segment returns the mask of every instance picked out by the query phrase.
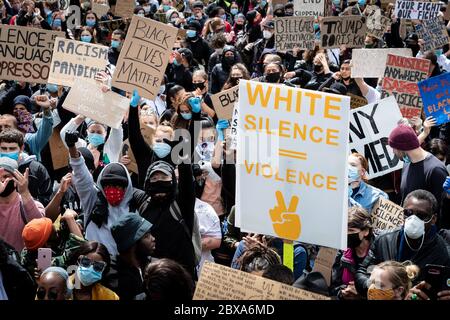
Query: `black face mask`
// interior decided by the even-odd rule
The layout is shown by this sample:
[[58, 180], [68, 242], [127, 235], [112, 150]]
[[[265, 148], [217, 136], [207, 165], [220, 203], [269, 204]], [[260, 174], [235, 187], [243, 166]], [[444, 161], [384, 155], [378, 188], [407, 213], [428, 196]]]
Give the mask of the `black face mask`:
[[285, 12], [285, 16], [293, 16], [293, 12], [290, 11], [286, 11], [288, 12]]
[[345, 77], [347, 78], [342, 77], [342, 80], [347, 81], [351, 79], [351, 77]]
[[153, 182], [149, 183], [148, 192], [150, 195], [154, 195], [159, 193], [163, 193], [170, 194], [172, 191], [172, 181], [156, 181], [158, 182]]
[[228, 57], [224, 57], [224, 61], [227, 65], [231, 67], [234, 64], [235, 60], [233, 55], [233, 57], [227, 56]]
[[265, 75], [265, 78], [268, 83], [277, 83], [280, 79], [281, 75], [280, 72], [276, 72], [274, 73], [270, 73]]
[[359, 237], [359, 233], [355, 233], [351, 234], [348, 234], [347, 237], [347, 247], [353, 249], [354, 249], [360, 245], [362, 241]]
[[230, 82], [234, 84], [238, 84], [239, 80], [243, 77], [230, 77]]
[[194, 89], [198, 89], [197, 88], [201, 90], [203, 90], [205, 87], [205, 83], [203, 82], [201, 83], [193, 83], [193, 85]]
[[243, 30], [244, 26], [245, 25], [240, 24], [236, 24], [235, 27], [235, 29], [239, 31], [242, 30]]
[[274, 15], [277, 17], [283, 17], [285, 15], [283, 11], [277, 11], [273, 13], [275, 14]]
[[321, 64], [314, 64], [314, 72], [319, 73], [322, 71], [323, 67]]
[[14, 181], [12, 180], [10, 180], [2, 193], [0, 193], [0, 197], [8, 197], [15, 189]]

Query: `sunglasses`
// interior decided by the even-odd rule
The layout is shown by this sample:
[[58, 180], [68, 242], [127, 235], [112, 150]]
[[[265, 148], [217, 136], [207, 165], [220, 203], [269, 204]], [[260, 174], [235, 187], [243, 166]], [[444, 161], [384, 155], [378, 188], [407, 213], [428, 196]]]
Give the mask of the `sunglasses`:
[[409, 217], [413, 215], [415, 215], [420, 219], [423, 221], [428, 222], [430, 221], [432, 217], [433, 216], [428, 213], [418, 210], [409, 209], [405, 209], [404, 208], [403, 213], [405, 217]]
[[48, 300], [56, 300], [58, 296], [58, 293], [54, 290], [50, 289], [49, 291], [46, 291], [46, 289], [42, 287], [39, 287], [37, 291], [36, 296], [38, 300], [44, 300], [47, 295]]
[[103, 272], [106, 267], [106, 263], [102, 261], [100, 262], [96, 261], [92, 261], [92, 260], [84, 256], [80, 256], [78, 260], [78, 262], [79, 266], [87, 268], [89, 268], [92, 264], [94, 271], [99, 272]]

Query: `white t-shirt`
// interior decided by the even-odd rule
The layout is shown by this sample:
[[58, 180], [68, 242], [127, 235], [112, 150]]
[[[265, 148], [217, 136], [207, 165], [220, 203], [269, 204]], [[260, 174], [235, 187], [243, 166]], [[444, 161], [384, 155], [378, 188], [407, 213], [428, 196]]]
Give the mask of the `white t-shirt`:
[[[221, 239], [222, 235], [219, 217], [211, 205], [199, 199], [196, 199], [195, 206], [195, 213], [197, 216], [199, 224], [199, 231], [202, 238], [206, 237], [210, 237], [214, 238]], [[202, 254], [200, 262], [197, 268], [199, 274], [205, 260], [214, 262], [214, 259], [211, 253], [211, 249], [206, 251], [202, 251]]]

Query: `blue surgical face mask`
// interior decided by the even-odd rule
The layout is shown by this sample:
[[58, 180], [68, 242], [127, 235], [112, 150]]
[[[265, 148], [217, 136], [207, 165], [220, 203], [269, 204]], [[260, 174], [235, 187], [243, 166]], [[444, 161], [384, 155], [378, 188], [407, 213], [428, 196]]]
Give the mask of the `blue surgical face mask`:
[[8, 152], [10, 153], [5, 152], [4, 153], [0, 153], [0, 158], [5, 157], [7, 157], [16, 161], [18, 161], [20, 152]]
[[81, 36], [80, 40], [83, 42], [90, 43], [92, 39], [92, 36], [88, 35], [83, 35], [85, 36]]
[[116, 49], [120, 47], [120, 41], [116, 40], [112, 40], [111, 42], [111, 46], [112, 48], [116, 48]]
[[222, 20], [226, 21], [227, 19], [227, 18], [226, 14], [224, 14], [221, 16]]
[[53, 20], [53, 27], [61, 27], [62, 22], [61, 19], [57, 19]]
[[231, 14], [234, 15], [238, 14], [239, 10], [236, 8], [232, 8], [230, 11]]
[[353, 190], [349, 184], [348, 189], [348, 197], [351, 197], [353, 193]]
[[435, 55], [438, 57], [443, 54], [443, 49], [436, 49], [435, 51]]
[[262, 8], [264, 8], [266, 6], [267, 2], [268, 1], [262, 0], [260, 3]]
[[157, 157], [161, 159], [166, 157], [171, 151], [171, 146], [166, 143], [165, 143], [158, 142], [153, 145], [153, 150], [157, 156]]
[[320, 24], [318, 23], [314, 23], [313, 27], [314, 25], [314, 31], [317, 32], [320, 28]]
[[102, 272], [99, 272], [94, 270], [92, 264], [91, 266], [86, 268], [86, 267], [79, 266], [77, 270], [77, 275], [80, 281], [83, 286], [87, 287], [98, 282], [102, 279]]
[[174, 59], [173, 61], [173, 65], [175, 66], [179, 66], [181, 64], [177, 61], [179, 60]]
[[336, 6], [340, 4], [340, 0], [334, 0], [332, 1], [335, 6]]
[[58, 90], [58, 86], [55, 84], [48, 84], [46, 85], [47, 91], [49, 91], [51, 93], [56, 93]]
[[47, 16], [52, 14], [52, 10], [48, 9], [49, 8], [44, 8], [44, 11]]
[[366, 0], [358, 0], [358, 5], [361, 7], [366, 5]]
[[96, 133], [89, 133], [87, 137], [89, 143], [96, 147], [97, 147], [105, 143], [105, 139], [104, 136]]
[[186, 120], [191, 120], [192, 118], [192, 113], [181, 113], [182, 118]]
[[94, 19], [88, 19], [90, 20], [86, 20], [86, 25], [89, 27], [91, 27], [95, 26], [96, 22], [96, 20]]
[[407, 154], [405, 154], [402, 159], [402, 161], [406, 164], [412, 163], [411, 162], [411, 160]]
[[193, 38], [195, 37], [197, 32], [194, 30], [187, 30], [186, 34], [188, 36], [186, 37]]
[[170, 6], [168, 5], [163, 5], [163, 9], [165, 13], [166, 12], [169, 10], [170, 10]]
[[360, 179], [360, 176], [357, 168], [351, 165], [349, 165], [349, 169], [348, 174], [349, 183], [357, 181]]

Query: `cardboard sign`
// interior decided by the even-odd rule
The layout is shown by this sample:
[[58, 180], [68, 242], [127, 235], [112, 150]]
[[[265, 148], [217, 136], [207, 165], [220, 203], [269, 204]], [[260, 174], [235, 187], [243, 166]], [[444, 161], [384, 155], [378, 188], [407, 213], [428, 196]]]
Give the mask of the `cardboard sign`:
[[229, 120], [232, 119], [233, 111], [234, 107], [234, 103], [238, 101], [239, 86], [236, 86], [211, 96], [212, 101], [216, 114], [219, 119], [225, 119]]
[[232, 116], [230, 136], [231, 141], [230, 149], [235, 150], [236, 150], [237, 146], [237, 140], [238, 120], [238, 105], [236, 102], [234, 105], [233, 116]]
[[205, 261], [198, 281], [196, 287], [193, 300], [329, 300], [328, 297], [304, 290], [265, 278], [217, 264], [209, 261]]
[[[239, 84], [239, 95], [236, 208], [242, 229], [275, 236], [284, 239], [293, 240], [336, 248], [345, 248], [347, 232], [347, 167], [350, 97], [323, 92], [300, 89], [272, 84], [241, 80]], [[321, 231], [317, 232], [319, 223]]]
[[58, 37], [56, 38], [51, 65], [48, 81], [48, 83], [56, 84], [64, 86], [72, 87], [76, 78], [79, 78], [89, 83], [94, 84], [96, 83], [95, 76], [98, 72], [105, 70], [108, 63], [108, 47], [100, 45], [71, 40]]
[[124, 18], [128, 18], [133, 16], [134, 11], [136, 4], [135, 0], [117, 0], [115, 7], [115, 15]]
[[428, 77], [430, 60], [409, 57], [405, 57], [389, 54], [388, 55], [385, 71], [382, 84], [382, 90], [381, 99], [391, 95], [395, 96], [403, 116], [407, 118], [418, 117], [421, 115], [422, 103], [419, 92], [417, 82], [424, 80]]
[[326, 281], [328, 286], [331, 286], [332, 268], [336, 258], [337, 250], [332, 248], [322, 247], [319, 250], [317, 257], [314, 263], [313, 271], [322, 273]]
[[130, 173], [131, 172], [138, 174], [138, 167], [134, 155], [130, 146], [129, 141], [127, 138], [123, 143], [122, 148], [123, 152], [127, 154], [130, 159], [130, 164], [126, 165], [126, 166]]
[[314, 23], [314, 17], [282, 17], [274, 19], [275, 31], [275, 46], [278, 51], [292, 50], [295, 46], [301, 49], [313, 49], [315, 45], [315, 35], [313, 23]]
[[429, 20], [436, 17], [439, 12], [441, 7], [441, 3], [437, 2], [422, 2], [407, 0], [397, 0], [395, 4], [394, 14], [396, 18], [402, 19], [417, 20]]
[[64, 108], [77, 114], [80, 114], [113, 128], [119, 128], [126, 112], [128, 112], [130, 100], [114, 92], [110, 91], [103, 93], [99, 85], [93, 85], [85, 81], [78, 78], [75, 82], [63, 104]]
[[54, 41], [56, 37], [64, 37], [64, 32], [50, 31], [42, 29], [24, 27], [20, 26], [12, 26], [0, 24], [0, 79], [8, 80], [25, 81], [37, 83], [47, 83], [52, 57]]
[[172, 48], [177, 36], [178, 29], [150, 19], [139, 17], [135, 15], [131, 21], [123, 47], [120, 53], [114, 74], [112, 84], [118, 88], [130, 92], [137, 88], [140, 96], [152, 100], [155, 98], [159, 90]]
[[294, 16], [311, 16], [315, 17], [320, 16], [324, 16], [325, 0], [294, 0]]
[[350, 153], [356, 152], [362, 154], [367, 160], [369, 164], [369, 168], [367, 173], [369, 180], [400, 169], [404, 166], [394, 154], [392, 149], [388, 144], [388, 137], [392, 130], [396, 127], [398, 122], [402, 117], [400, 110], [394, 97], [391, 96], [376, 103], [369, 104], [363, 107], [352, 110], [350, 117], [350, 134], [349, 138], [350, 144]]
[[427, 117], [432, 116], [436, 119], [436, 125], [440, 125], [445, 123], [450, 122], [450, 73], [444, 73], [439, 76], [428, 79], [420, 82], [418, 84], [420, 92], [424, 106], [424, 110]]
[[366, 35], [367, 27], [365, 23], [365, 18], [361, 16], [342, 16], [340, 17], [324, 17], [320, 23], [321, 39], [320, 38], [322, 48], [338, 48], [344, 45], [348, 48], [360, 48], [364, 46], [364, 40]]
[[372, 36], [378, 39], [382, 39], [384, 35], [388, 28], [391, 24], [391, 19], [382, 15], [381, 9], [376, 6], [369, 6], [364, 11], [367, 16], [366, 24], [367, 26], [367, 33]]
[[287, 5], [288, 0], [273, 0], [272, 2], [272, 6], [274, 9], [277, 4], [282, 4], [284, 6], [286, 3]]
[[[411, 57], [412, 53], [411, 49], [407, 48], [387, 48], [385, 49], [379, 48], [375, 49], [352, 49], [352, 57], [351, 78], [383, 78], [386, 66], [387, 56], [389, 53], [394, 54], [400, 56], [404, 56]], [[372, 63], [367, 63], [369, 61]]]
[[349, 95], [351, 99], [350, 101], [350, 105], [351, 109], [353, 109], [361, 107], [367, 105], [368, 103], [367, 99], [363, 97], [351, 94], [352, 93], [347, 93], [348, 97]]
[[91, 7], [93, 12], [97, 15], [98, 19], [99, 18], [105, 15], [109, 12], [110, 8], [108, 4], [101, 4], [93, 2]]
[[424, 52], [427, 51], [442, 47], [448, 44], [450, 39], [445, 25], [442, 20], [438, 17], [429, 20], [422, 22], [424, 23], [416, 25], [416, 31], [419, 39], [424, 39], [423, 50]]
[[67, 148], [61, 139], [60, 134], [60, 128], [54, 128], [51, 136], [49, 140], [49, 146], [52, 160], [53, 170], [57, 170], [68, 166], [69, 162], [69, 152]]
[[403, 208], [388, 200], [380, 197], [377, 203], [372, 210], [371, 216], [372, 218], [372, 225], [376, 233], [378, 233], [381, 231], [394, 229], [403, 225], [404, 221]]

